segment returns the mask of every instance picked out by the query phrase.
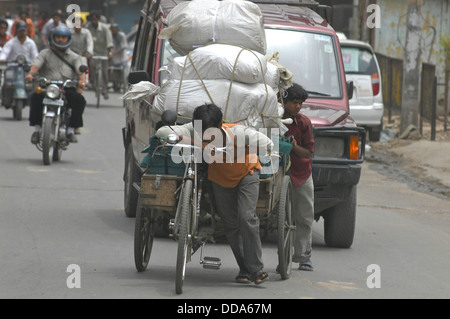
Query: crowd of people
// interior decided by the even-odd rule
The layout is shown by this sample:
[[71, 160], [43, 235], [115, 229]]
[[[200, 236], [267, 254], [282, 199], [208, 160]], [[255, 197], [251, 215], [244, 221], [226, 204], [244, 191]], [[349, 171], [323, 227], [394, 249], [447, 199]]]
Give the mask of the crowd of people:
[[[71, 142], [77, 142], [75, 135], [80, 133], [79, 128], [83, 126], [82, 115], [86, 102], [81, 94], [87, 83], [75, 65], [87, 65], [89, 70], [95, 70], [95, 63], [102, 63], [102, 96], [108, 100], [109, 66], [120, 67], [126, 72], [128, 58], [126, 54], [127, 43], [125, 34], [116, 23], [108, 24], [106, 18], [98, 12], [92, 12], [87, 18], [86, 24], [81, 18], [69, 29], [66, 24], [67, 14], [61, 10], [57, 10], [49, 16], [45, 13], [40, 14], [39, 18], [33, 21], [24, 10], [16, 19], [10, 19], [9, 14], [0, 19], [0, 63], [11, 62], [15, 61], [19, 55], [24, 55], [31, 68], [24, 81], [31, 81], [37, 75], [50, 78], [54, 80], [62, 80], [78, 78], [79, 84], [75, 91], [67, 96], [69, 106], [72, 110], [73, 124], [68, 131], [68, 137]], [[30, 97], [30, 125], [36, 128], [30, 141], [35, 144], [39, 141], [40, 127], [40, 120], [43, 96], [33, 93]], [[92, 89], [96, 87], [94, 72], [89, 72], [89, 81], [88, 88]], [[100, 61], [92, 58], [96, 56], [109, 57]]]
[[[72, 41], [70, 49], [81, 56], [86, 58], [86, 62], [92, 70], [95, 63], [92, 59], [92, 56], [109, 56], [109, 61], [102, 62], [102, 69], [106, 71], [103, 73], [104, 84], [109, 81], [107, 72], [109, 65], [126, 68], [128, 58], [126, 54], [127, 43], [125, 34], [116, 23], [109, 24], [104, 16], [96, 12], [92, 12], [87, 18], [86, 24], [80, 19], [80, 24], [70, 29], [71, 33]], [[4, 47], [8, 41], [13, 39], [17, 36], [24, 36], [19, 31], [17, 27], [17, 22], [21, 28], [25, 25], [26, 29], [24, 41], [29, 39], [35, 43], [35, 47], [27, 45], [25, 49], [27, 60], [31, 63], [36, 56], [35, 51], [39, 52], [44, 49], [50, 47], [50, 39], [52, 30], [61, 25], [66, 26], [67, 14], [61, 10], [57, 10], [50, 15], [45, 12], [41, 13], [38, 18], [33, 21], [25, 11], [20, 12], [18, 18], [11, 20], [9, 14], [0, 19], [0, 61], [12, 61], [16, 56], [20, 46], [11, 44], [11, 51], [5, 51]], [[105, 86], [102, 91], [106, 100], [109, 97]], [[94, 79], [90, 77], [90, 82], [93, 83]]]

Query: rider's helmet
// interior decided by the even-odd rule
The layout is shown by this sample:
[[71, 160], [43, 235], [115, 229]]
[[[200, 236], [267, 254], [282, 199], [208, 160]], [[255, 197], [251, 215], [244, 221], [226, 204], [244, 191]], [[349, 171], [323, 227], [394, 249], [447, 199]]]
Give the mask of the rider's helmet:
[[[64, 25], [60, 25], [53, 30], [51, 37], [51, 44], [58, 49], [63, 50], [65, 50], [70, 47], [70, 46], [72, 42], [72, 36], [71, 32], [68, 27]], [[55, 41], [55, 37], [56, 35], [60, 35], [67, 36], [69, 39], [67, 43], [65, 44], [59, 44]]]

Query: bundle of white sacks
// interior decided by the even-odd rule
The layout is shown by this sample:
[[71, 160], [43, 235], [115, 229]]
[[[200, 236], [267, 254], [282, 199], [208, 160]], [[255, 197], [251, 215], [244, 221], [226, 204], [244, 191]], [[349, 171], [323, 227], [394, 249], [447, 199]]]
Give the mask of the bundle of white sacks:
[[220, 107], [224, 115], [224, 120], [231, 123], [237, 123], [256, 128], [267, 127], [280, 127], [279, 117], [282, 113], [282, 108], [277, 102], [277, 96], [279, 77], [278, 67], [268, 62], [263, 55], [251, 50], [231, 45], [219, 44], [213, 44], [193, 50], [188, 56], [175, 58], [167, 67], [168, 79], [163, 85], [153, 104], [155, 110], [160, 113], [168, 109], [175, 110], [180, 117], [190, 118], [195, 107], [207, 103], [213, 103]]
[[153, 109], [158, 114], [170, 109], [176, 112], [180, 118], [190, 119], [196, 106], [213, 103], [221, 108], [226, 122], [242, 124], [256, 129], [263, 128], [281, 128], [282, 132], [286, 130], [280, 119], [283, 113], [283, 108], [277, 101], [277, 94], [280, 81], [280, 73], [277, 66], [267, 61], [265, 36], [261, 13], [257, 5], [248, 1], [234, 0], [217, 1], [207, 0], [197, 0], [177, 5], [170, 13], [165, 21], [168, 26], [161, 32], [160, 37], [170, 40], [171, 45], [182, 56], [174, 58], [162, 70], [167, 72], [167, 80], [161, 87], [153, 102]]
[[262, 14], [258, 5], [249, 1], [237, 0], [226, 0], [222, 1], [212, 0], [194, 0], [180, 3], [174, 7], [168, 15], [165, 22], [167, 27], [159, 33], [159, 38], [168, 39], [173, 49], [183, 56], [194, 49], [205, 45], [209, 43], [226, 43], [246, 47], [266, 55], [266, 48], [267, 48]]
[[195, 49], [186, 56], [174, 58], [169, 65], [167, 69], [169, 79], [181, 79], [192, 80], [203, 79], [208, 80], [227, 79], [249, 84], [261, 83], [265, 83], [276, 90], [278, 88], [279, 78], [280, 77], [278, 67], [271, 63], [268, 63], [266, 57], [262, 54], [239, 46], [223, 44], [211, 44]]

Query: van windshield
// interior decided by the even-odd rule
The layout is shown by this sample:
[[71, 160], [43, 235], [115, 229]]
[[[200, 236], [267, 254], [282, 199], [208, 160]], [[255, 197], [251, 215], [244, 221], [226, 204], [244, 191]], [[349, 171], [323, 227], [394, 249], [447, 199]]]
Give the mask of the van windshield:
[[275, 52], [279, 52], [279, 63], [285, 67], [294, 74], [293, 81], [301, 85], [309, 92], [310, 98], [342, 98], [342, 87], [339, 75], [336, 51], [333, 38], [330, 35], [290, 30], [276, 29], [266, 28], [267, 55]]

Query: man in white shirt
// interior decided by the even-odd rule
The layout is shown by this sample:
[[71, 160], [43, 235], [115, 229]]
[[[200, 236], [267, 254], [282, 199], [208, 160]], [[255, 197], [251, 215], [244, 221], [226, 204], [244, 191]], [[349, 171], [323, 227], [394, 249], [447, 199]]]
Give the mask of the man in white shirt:
[[8, 62], [15, 61], [19, 55], [24, 55], [28, 63], [30, 63], [35, 59], [38, 54], [37, 46], [34, 41], [30, 39], [27, 35], [27, 24], [23, 21], [18, 21], [16, 25], [16, 36], [10, 40], [4, 45], [3, 49], [0, 53], [0, 62]]

